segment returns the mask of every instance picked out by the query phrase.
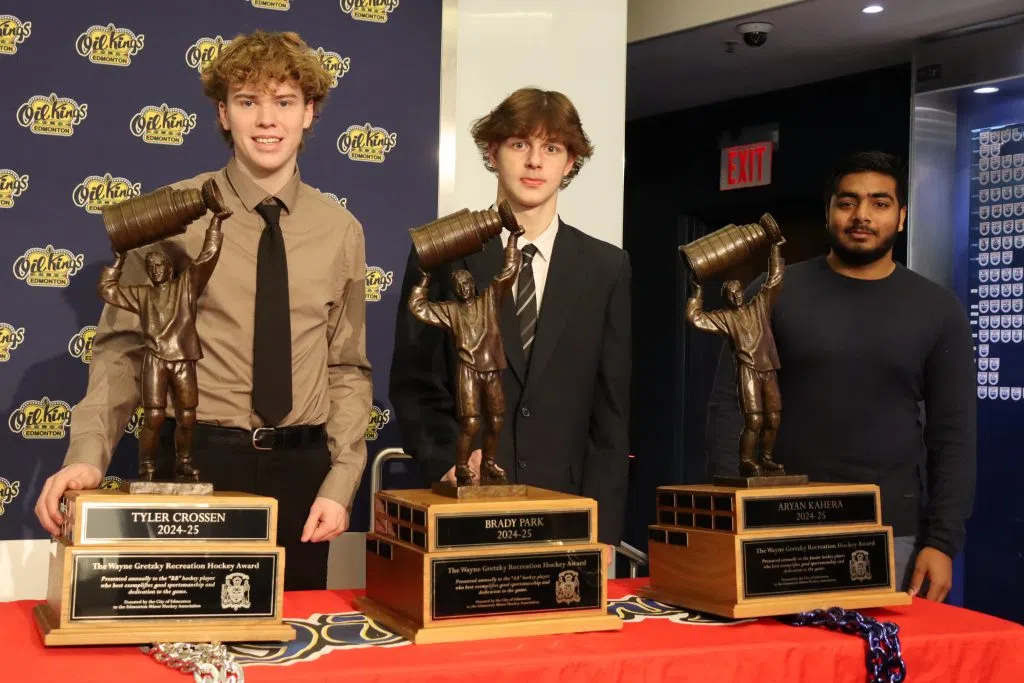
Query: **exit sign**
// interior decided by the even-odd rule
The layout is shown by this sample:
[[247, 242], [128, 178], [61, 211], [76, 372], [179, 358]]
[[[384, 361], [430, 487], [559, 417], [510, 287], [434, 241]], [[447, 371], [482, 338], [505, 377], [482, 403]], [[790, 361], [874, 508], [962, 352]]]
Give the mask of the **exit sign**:
[[720, 190], [729, 190], [750, 187], [769, 185], [771, 181], [773, 143], [768, 141], [723, 148], [721, 152], [720, 175]]

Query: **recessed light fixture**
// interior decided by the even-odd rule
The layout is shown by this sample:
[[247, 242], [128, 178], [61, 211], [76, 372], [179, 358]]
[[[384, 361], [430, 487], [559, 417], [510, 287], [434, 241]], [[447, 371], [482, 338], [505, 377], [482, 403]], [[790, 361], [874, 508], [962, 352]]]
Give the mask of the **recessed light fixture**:
[[974, 89], [973, 93], [980, 94], [990, 94], [998, 92], [999, 88], [992, 86], [986, 86]]
[[882, 12], [884, 9], [884, 7], [880, 5], [875, 4], [864, 7], [862, 10], [863, 13], [868, 14], [876, 14]]

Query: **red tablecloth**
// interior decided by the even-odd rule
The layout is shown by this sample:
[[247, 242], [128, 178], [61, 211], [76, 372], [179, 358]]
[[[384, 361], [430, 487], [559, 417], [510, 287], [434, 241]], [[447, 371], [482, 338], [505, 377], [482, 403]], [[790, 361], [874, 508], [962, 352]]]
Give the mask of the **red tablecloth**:
[[[518, 683], [585, 681], [720, 681], [865, 683], [865, 642], [859, 638], [814, 627], [791, 627], [771, 618], [724, 624], [721, 620], [700, 621], [687, 612], [628, 598], [644, 580], [610, 581], [609, 594], [621, 613], [630, 613], [622, 631], [414, 646], [379, 629], [351, 610], [357, 591], [287, 592], [284, 613], [298, 627], [302, 638], [287, 649], [235, 647], [249, 683], [344, 681], [348, 683], [394, 681]], [[1024, 681], [1024, 626], [962, 609], [918, 599], [903, 608], [864, 610], [865, 615], [898, 623], [909, 683], [1014, 683]], [[184, 683], [192, 678], [153, 661], [134, 647], [44, 648], [32, 619], [33, 600], [0, 604], [0, 681], [15, 683], [73, 681], [82, 683], [147, 682]]]

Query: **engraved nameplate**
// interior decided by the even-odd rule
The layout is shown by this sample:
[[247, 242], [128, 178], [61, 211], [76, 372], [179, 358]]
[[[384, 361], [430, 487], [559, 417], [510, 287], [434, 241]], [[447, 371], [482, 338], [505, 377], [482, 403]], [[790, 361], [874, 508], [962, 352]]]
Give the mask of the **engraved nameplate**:
[[187, 619], [195, 617], [240, 618], [273, 617], [276, 609], [277, 554], [262, 552], [219, 552], [180, 554], [99, 551], [75, 553], [72, 567], [70, 620], [77, 621], [108, 619]]
[[501, 545], [517, 545], [563, 543], [590, 543], [591, 518], [589, 510], [567, 511], [554, 511], [449, 515], [438, 515], [435, 519], [435, 540], [437, 549], [445, 549]]
[[601, 604], [603, 562], [601, 550], [521, 555], [501, 555], [479, 558], [435, 559], [431, 561], [431, 615], [434, 620], [474, 616], [581, 610], [599, 608]]
[[744, 572], [744, 596], [748, 598], [886, 587], [890, 586], [888, 536], [886, 532], [851, 533], [741, 541]]
[[848, 524], [877, 524], [876, 495], [870, 492], [847, 493], [749, 498], [743, 500], [744, 529], [763, 529]]
[[143, 542], [172, 541], [176, 543], [208, 540], [225, 541], [266, 541], [270, 539], [270, 506], [239, 507], [231, 506], [205, 506], [165, 504], [85, 502], [83, 506], [82, 544], [96, 544], [122, 541]]

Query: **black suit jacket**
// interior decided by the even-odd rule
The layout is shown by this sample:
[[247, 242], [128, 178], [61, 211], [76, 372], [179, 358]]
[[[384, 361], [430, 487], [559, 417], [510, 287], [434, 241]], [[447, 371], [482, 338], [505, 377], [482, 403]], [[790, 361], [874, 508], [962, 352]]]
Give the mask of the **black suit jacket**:
[[[631, 271], [627, 253], [561, 222], [552, 251], [530, 364], [525, 364], [512, 295], [504, 300], [501, 312], [502, 337], [509, 367], [502, 373], [506, 411], [497, 460], [508, 473], [510, 481], [591, 497], [598, 502], [599, 540], [615, 545], [621, 540], [627, 484], [631, 343], [630, 319]], [[411, 250], [402, 285], [388, 395], [397, 417], [403, 448], [419, 462], [427, 483], [439, 480], [454, 464], [458, 424], [455, 415], [455, 382], [457, 359], [446, 331], [423, 324], [412, 316], [406, 304], [411, 290], [422, 279], [415, 254]], [[431, 271], [430, 300], [454, 299], [450, 278], [452, 270], [469, 269], [480, 290], [501, 270], [504, 234], [489, 241], [481, 252]]]

